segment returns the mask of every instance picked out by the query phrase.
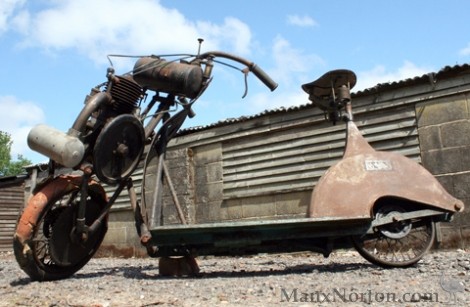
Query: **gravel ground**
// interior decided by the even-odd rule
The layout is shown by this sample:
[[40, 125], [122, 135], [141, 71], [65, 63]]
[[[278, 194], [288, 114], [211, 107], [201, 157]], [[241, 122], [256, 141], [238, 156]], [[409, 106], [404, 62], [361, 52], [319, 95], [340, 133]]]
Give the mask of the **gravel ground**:
[[353, 306], [398, 306], [440, 306], [444, 304], [459, 306], [470, 305], [470, 252], [461, 250], [431, 252], [415, 267], [403, 269], [383, 269], [367, 263], [355, 251], [337, 251], [328, 258], [309, 253], [262, 255], [246, 257], [207, 257], [198, 259], [202, 275], [196, 278], [171, 278], [158, 276], [158, 261], [154, 259], [130, 259], [108, 258], [93, 259], [80, 271], [67, 280], [48, 282], [32, 282], [19, 268], [12, 254], [0, 254], [0, 306], [209, 306], [218, 305], [271, 306], [275, 305], [290, 306], [336, 306], [340, 305]]

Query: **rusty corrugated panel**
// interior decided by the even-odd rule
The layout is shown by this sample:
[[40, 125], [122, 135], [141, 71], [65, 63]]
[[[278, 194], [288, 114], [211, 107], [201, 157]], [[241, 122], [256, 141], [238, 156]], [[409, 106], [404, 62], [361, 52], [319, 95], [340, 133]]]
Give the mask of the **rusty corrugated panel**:
[[[284, 130], [274, 131], [223, 143], [223, 167], [224, 199], [254, 196], [294, 191], [311, 190], [320, 177], [331, 165], [341, 159], [345, 143], [345, 126], [341, 123], [335, 126], [331, 126], [327, 123], [317, 122], [310, 127], [300, 126]], [[398, 152], [419, 161], [420, 154], [414, 106], [410, 105], [397, 109], [381, 110], [360, 114], [357, 118], [360, 128], [370, 143], [378, 150], [386, 150]]]
[[24, 188], [24, 184], [23, 180], [15, 180], [15, 182], [1, 185], [0, 188], [0, 251], [12, 251], [12, 241], [18, 217], [24, 206], [25, 199]]
[[[437, 72], [431, 72], [423, 75], [396, 81], [393, 81], [385, 83], [380, 83], [372, 87], [352, 93], [351, 96], [354, 99], [360, 97], [371, 95], [399, 88], [421, 84], [432, 84], [439, 81], [440, 79], [449, 77], [455, 75], [464, 74], [468, 74], [470, 70], [470, 64], [461, 64], [463, 65], [445, 66]], [[265, 110], [263, 112], [249, 116], [242, 116], [238, 118], [228, 118], [208, 125], [185, 128], [179, 131], [179, 135], [185, 135], [208, 129], [242, 122], [271, 114], [288, 113], [297, 110], [307, 109], [312, 107], [312, 103], [307, 103], [288, 107], [281, 107], [273, 109]]]

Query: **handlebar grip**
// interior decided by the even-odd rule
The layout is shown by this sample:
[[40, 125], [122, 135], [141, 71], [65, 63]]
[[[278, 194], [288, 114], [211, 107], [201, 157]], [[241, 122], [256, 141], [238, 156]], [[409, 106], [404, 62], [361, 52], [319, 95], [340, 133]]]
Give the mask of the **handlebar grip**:
[[271, 79], [271, 77], [258, 66], [256, 64], [252, 64], [250, 68], [250, 72], [251, 71], [272, 91], [274, 91], [278, 86], [278, 85], [275, 81]]

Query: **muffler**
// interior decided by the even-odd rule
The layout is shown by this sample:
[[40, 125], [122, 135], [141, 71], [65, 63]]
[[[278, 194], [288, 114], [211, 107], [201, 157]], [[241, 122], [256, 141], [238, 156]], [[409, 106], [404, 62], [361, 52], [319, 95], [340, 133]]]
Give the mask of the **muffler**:
[[64, 166], [72, 168], [78, 165], [82, 161], [85, 151], [85, 147], [81, 140], [56, 129], [43, 124], [41, 124], [32, 128], [28, 135], [27, 140], [28, 145], [31, 149], [44, 155]]

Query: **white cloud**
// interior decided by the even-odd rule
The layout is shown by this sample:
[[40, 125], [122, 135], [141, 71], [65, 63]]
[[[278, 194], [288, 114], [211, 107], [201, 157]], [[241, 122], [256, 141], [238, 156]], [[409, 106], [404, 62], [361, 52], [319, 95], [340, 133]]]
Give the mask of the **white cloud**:
[[308, 97], [301, 89], [300, 85], [311, 80], [313, 71], [322, 70], [325, 65], [325, 61], [319, 56], [312, 53], [308, 53], [303, 50], [292, 47], [289, 41], [281, 36], [277, 36], [273, 41], [272, 50], [272, 55], [274, 62], [274, 67], [266, 71], [280, 86], [272, 93], [263, 88], [260, 92], [254, 93], [247, 97], [248, 102], [245, 101], [240, 104], [246, 110], [248, 106], [248, 113], [253, 114], [282, 107], [286, 107], [295, 106], [309, 103]]
[[22, 12], [15, 16], [15, 22], [16, 30], [24, 35], [23, 46], [31, 46], [43, 48], [51, 52], [66, 49], [74, 49], [97, 62], [102, 63], [106, 61], [105, 55], [112, 53], [137, 54], [150, 54], [197, 51], [197, 38], [201, 37], [205, 39], [204, 50], [217, 49], [221, 46], [226, 50], [237, 53], [245, 54], [249, 53], [252, 38], [250, 29], [244, 22], [232, 17], [227, 17], [222, 25], [203, 21], [194, 22], [187, 19], [179, 11], [163, 7], [158, 1], [146, 0], [103, 0], [99, 1], [91, 0], [64, 0], [53, 2], [54, 6], [34, 12]]
[[230, 49], [237, 54], [249, 54], [252, 40], [252, 37], [250, 29], [244, 22], [232, 17], [227, 17], [222, 25], [219, 25], [208, 22], [197, 22], [196, 25], [197, 29], [202, 33], [204, 33], [203, 37], [214, 44], [220, 49]]
[[274, 67], [267, 72], [275, 81], [279, 83], [279, 87], [272, 93], [266, 90], [263, 90], [248, 97], [248, 102], [242, 104], [249, 106], [249, 113], [254, 114], [282, 107], [286, 108], [309, 103], [308, 97], [301, 89], [300, 85], [308, 81], [313, 78], [312, 72], [319, 69], [323, 69], [325, 62], [320, 56], [312, 53], [308, 53], [303, 50], [292, 47], [289, 41], [281, 36], [277, 36], [273, 41], [272, 50], [272, 56], [274, 60]]
[[459, 51], [459, 55], [464, 56], [470, 56], [470, 43], [468, 43], [466, 47], [460, 50]]
[[401, 67], [394, 71], [387, 71], [386, 67], [382, 65], [377, 65], [372, 70], [366, 71], [358, 72], [358, 80], [357, 85], [352, 91], [357, 91], [372, 87], [380, 83], [384, 83], [395, 82], [414, 77], [421, 76], [428, 73], [433, 71], [433, 69], [429, 67], [418, 67], [413, 63], [409, 61], [405, 61]]
[[[300, 85], [306, 82], [305, 75], [309, 82], [314, 76], [308, 75], [320, 67], [322, 72], [317, 76], [320, 76], [323, 72], [324, 61], [319, 57], [315, 55], [302, 53], [300, 50], [292, 49], [287, 41], [279, 37], [274, 43], [274, 47], [277, 66], [277, 70], [272, 74], [275, 80], [280, 82], [280, 88], [273, 93], [265, 92], [262, 91], [249, 97], [249, 101], [246, 105], [250, 106], [250, 113], [257, 113], [281, 107], [286, 107], [301, 105], [309, 103], [308, 96], [301, 90]], [[357, 91], [372, 87], [380, 83], [385, 83], [404, 80], [405, 79], [423, 75], [434, 70], [428, 67], [419, 67], [410, 61], [405, 61], [402, 66], [394, 71], [388, 71], [384, 65], [378, 65], [368, 71], [357, 72], [358, 83], [352, 91]]]
[[319, 55], [306, 53], [302, 50], [293, 48], [289, 41], [280, 36], [277, 36], [274, 41], [272, 51], [275, 63], [275, 67], [271, 72], [272, 76], [280, 83], [284, 86], [298, 86], [298, 84], [306, 79], [311, 78], [309, 75], [314, 69], [325, 65], [325, 62]]
[[25, 101], [21, 101], [12, 96], [0, 96], [0, 130], [10, 134], [13, 142], [11, 153], [13, 159], [16, 159], [17, 155], [21, 154], [28, 158], [31, 152], [27, 145], [27, 135], [33, 126], [44, 121], [45, 119], [45, 115], [42, 109], [32, 102]]
[[312, 27], [317, 25], [317, 23], [314, 19], [309, 16], [305, 15], [304, 16], [294, 15], [288, 15], [287, 18], [287, 23], [291, 25], [303, 27]]
[[0, 5], [0, 34], [3, 32], [8, 30], [9, 26], [9, 19], [12, 17], [15, 10], [20, 7], [24, 4], [25, 0], [2, 0], [1, 4]]

